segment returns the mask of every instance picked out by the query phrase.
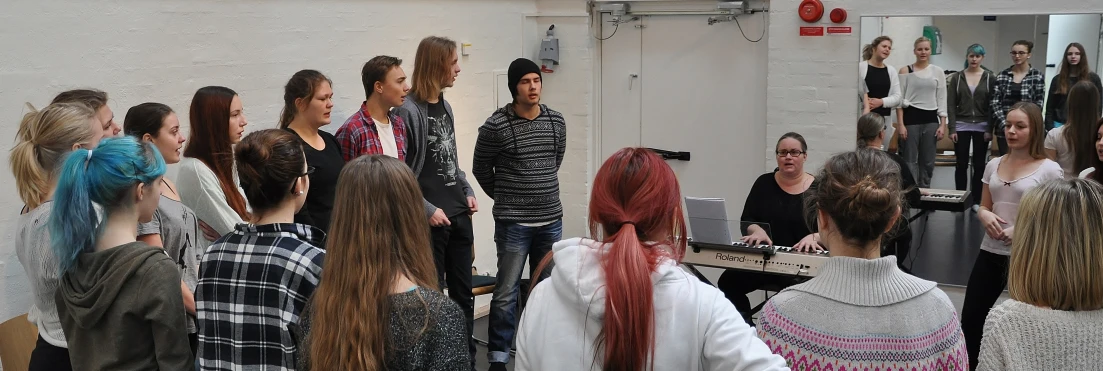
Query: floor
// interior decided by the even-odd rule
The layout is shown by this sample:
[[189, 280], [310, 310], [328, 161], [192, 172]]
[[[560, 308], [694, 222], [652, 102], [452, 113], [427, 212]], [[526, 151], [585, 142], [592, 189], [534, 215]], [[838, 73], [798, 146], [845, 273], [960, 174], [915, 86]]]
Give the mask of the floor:
[[[979, 250], [980, 242], [984, 232], [977, 220], [975, 213], [970, 210], [958, 213], [941, 211], [930, 213], [926, 219], [921, 218], [912, 223], [914, 237], [912, 251], [905, 264], [911, 264], [912, 273], [919, 277], [938, 282], [940, 287], [949, 297], [960, 313], [970, 272]], [[932, 188], [941, 189], [954, 189], [954, 166], [936, 166], [932, 179]], [[475, 338], [486, 340], [488, 319], [483, 317], [475, 321]], [[487, 370], [489, 366], [486, 360], [486, 347], [480, 344], [476, 360], [476, 370]], [[751, 293], [752, 305], [756, 305], [766, 297], [764, 292]], [[1006, 291], [999, 301], [1007, 298]], [[513, 370], [512, 362], [506, 368]]]

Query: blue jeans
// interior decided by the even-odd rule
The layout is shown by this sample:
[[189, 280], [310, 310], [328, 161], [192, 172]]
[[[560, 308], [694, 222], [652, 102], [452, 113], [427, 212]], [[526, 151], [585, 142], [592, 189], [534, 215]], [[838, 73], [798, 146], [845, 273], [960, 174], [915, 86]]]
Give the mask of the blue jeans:
[[[551, 252], [552, 245], [562, 238], [562, 219], [544, 226], [531, 227], [509, 222], [496, 221], [494, 239], [497, 246], [498, 272], [489, 315], [488, 340], [488, 362], [508, 363], [517, 325], [518, 292], [520, 280], [527, 256], [531, 275], [545, 256]], [[548, 277], [551, 269], [550, 263], [542, 273], [540, 279]]]

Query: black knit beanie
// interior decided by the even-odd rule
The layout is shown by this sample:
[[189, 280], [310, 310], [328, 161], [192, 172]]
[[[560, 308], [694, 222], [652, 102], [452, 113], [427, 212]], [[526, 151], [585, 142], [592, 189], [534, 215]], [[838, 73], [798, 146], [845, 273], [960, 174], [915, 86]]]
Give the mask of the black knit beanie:
[[508, 69], [508, 87], [511, 93], [511, 96], [516, 100], [517, 92], [517, 86], [522, 78], [529, 73], [535, 73], [542, 77], [541, 71], [538, 65], [528, 59], [522, 58], [518, 58], [511, 63]]

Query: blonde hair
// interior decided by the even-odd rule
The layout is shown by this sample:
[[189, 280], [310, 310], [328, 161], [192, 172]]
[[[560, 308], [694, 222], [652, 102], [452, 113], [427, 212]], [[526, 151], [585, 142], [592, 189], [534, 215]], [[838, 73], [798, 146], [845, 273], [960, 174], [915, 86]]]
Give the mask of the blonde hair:
[[1058, 310], [1087, 311], [1103, 309], [1103, 282], [1099, 278], [1103, 273], [1103, 204], [1103, 187], [1091, 180], [1072, 179], [1051, 181], [1035, 187], [1023, 195], [1018, 212], [1008, 275], [1010, 298], [1029, 304]]
[[450, 72], [451, 59], [457, 48], [457, 42], [444, 37], [430, 36], [421, 41], [415, 54], [414, 71], [411, 77], [413, 82], [409, 93], [421, 101], [426, 101], [436, 98], [441, 93], [444, 80]]
[[30, 110], [21, 121], [17, 134], [17, 141], [10, 154], [9, 164], [15, 178], [19, 195], [29, 210], [35, 208], [44, 202], [51, 186], [49, 182], [55, 169], [72, 149], [75, 144], [89, 143], [94, 137], [91, 121], [98, 123], [95, 117], [95, 111], [83, 103], [53, 103], [41, 110], [36, 110], [28, 103]]
[[913, 44], [913, 48], [918, 46], [921, 43], [926, 42], [930, 45], [932, 43], [930, 39], [924, 36], [920, 36], [922, 37], [917, 38]]

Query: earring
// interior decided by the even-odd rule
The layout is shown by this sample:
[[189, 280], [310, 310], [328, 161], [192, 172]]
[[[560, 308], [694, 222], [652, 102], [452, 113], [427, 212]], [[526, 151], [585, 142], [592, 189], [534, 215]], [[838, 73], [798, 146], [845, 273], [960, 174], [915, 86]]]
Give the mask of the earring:
[[300, 195], [304, 194], [304, 191], [301, 191], [301, 190], [297, 192], [296, 195]]

